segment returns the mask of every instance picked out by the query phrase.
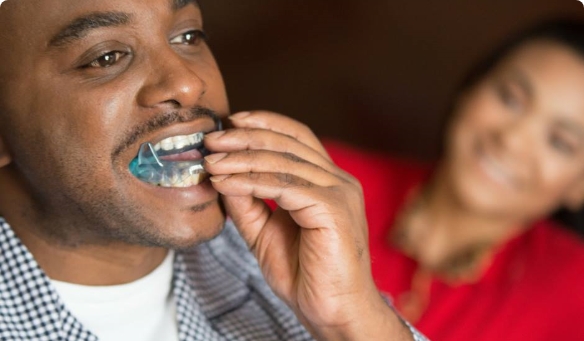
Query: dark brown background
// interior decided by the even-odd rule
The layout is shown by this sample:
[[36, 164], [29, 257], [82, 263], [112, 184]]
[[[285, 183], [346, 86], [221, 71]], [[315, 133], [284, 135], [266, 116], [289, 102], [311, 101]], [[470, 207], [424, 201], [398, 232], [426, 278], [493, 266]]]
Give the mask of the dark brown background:
[[224, 74], [233, 111], [256, 109], [268, 109], [288, 114], [310, 125], [319, 135], [337, 138], [368, 148], [428, 159], [436, 156], [440, 125], [455, 87], [469, 67], [507, 35], [542, 19], [559, 16], [584, 17], [584, 7], [576, 0], [447, 0], [433, 1], [396, 0], [390, 1], [320, 0], [201, 0], [211, 45]]

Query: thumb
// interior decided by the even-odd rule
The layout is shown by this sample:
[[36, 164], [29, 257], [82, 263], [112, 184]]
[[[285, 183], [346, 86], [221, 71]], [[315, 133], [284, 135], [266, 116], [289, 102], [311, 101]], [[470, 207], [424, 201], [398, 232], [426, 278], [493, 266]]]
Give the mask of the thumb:
[[223, 195], [222, 197], [228, 217], [230, 216], [245, 241], [251, 250], [255, 249], [259, 237], [262, 230], [267, 223], [272, 213], [269, 207], [263, 200], [255, 198], [251, 196], [227, 196]]

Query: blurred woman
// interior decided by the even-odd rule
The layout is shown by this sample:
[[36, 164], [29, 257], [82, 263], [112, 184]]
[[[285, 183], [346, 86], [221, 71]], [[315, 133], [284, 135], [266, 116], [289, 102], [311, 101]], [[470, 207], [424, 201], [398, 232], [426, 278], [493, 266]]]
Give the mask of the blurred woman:
[[559, 208], [578, 211], [584, 204], [584, 24], [575, 22], [557, 21], [531, 29], [507, 43], [470, 74], [456, 97], [446, 131], [442, 158], [432, 167], [374, 154], [368, 154], [337, 143], [328, 143], [328, 149], [335, 162], [361, 180], [364, 188], [369, 222], [373, 272], [379, 288], [390, 296], [398, 310], [434, 341], [551, 340], [584, 339], [584, 267], [584, 242], [577, 235], [545, 218]]

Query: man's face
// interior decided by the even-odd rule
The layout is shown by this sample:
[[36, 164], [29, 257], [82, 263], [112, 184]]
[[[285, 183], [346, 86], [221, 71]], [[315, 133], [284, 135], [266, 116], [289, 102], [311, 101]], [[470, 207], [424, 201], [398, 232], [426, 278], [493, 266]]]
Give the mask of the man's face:
[[20, 188], [31, 198], [33, 215], [50, 232], [61, 236], [86, 233], [103, 238], [148, 245], [185, 246], [211, 237], [219, 231], [224, 218], [216, 193], [208, 182], [185, 188], [163, 188], [141, 182], [130, 173], [128, 165], [136, 156], [141, 144], [213, 129], [213, 121], [207, 113], [212, 110], [222, 116], [227, 115], [228, 105], [222, 78], [211, 52], [201, 36], [202, 16], [194, 1], [168, 0], [9, 0], [0, 7], [0, 61], [0, 137], [13, 160], [7, 167], [23, 184]]

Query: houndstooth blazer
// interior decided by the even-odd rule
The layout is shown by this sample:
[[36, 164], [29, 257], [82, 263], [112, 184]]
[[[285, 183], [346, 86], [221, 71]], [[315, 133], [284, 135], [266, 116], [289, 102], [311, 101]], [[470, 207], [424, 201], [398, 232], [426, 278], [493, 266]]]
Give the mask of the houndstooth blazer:
[[[249, 340], [313, 340], [310, 335], [287, 306], [275, 296], [264, 280], [254, 257], [248, 250], [232, 223], [228, 222], [224, 230], [218, 237], [185, 251], [177, 252], [174, 261], [173, 290], [177, 307], [177, 317], [180, 341]], [[4, 219], [0, 218], [0, 341], [98, 341], [97, 337], [84, 327], [67, 309], [52, 286], [49, 279]], [[426, 340], [412, 329], [416, 340]]]

